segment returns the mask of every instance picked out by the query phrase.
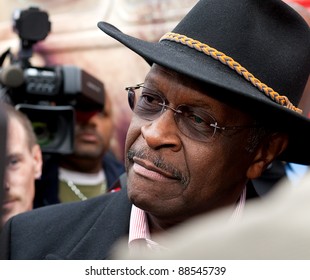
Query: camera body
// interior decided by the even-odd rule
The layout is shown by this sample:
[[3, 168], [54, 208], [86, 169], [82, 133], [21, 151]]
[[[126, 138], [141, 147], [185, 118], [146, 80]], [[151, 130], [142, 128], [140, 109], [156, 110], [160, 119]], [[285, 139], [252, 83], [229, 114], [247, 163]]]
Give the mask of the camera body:
[[6, 98], [19, 110], [26, 114], [32, 123], [35, 132], [43, 153], [55, 154], [70, 154], [73, 150], [74, 140], [75, 110], [90, 111], [102, 111], [104, 107], [104, 88], [103, 83], [82, 69], [78, 67], [70, 65], [63, 65], [40, 67], [32, 66], [29, 61], [33, 53], [33, 45], [46, 38], [51, 28], [47, 13], [35, 7], [30, 7], [29, 9], [23, 10], [16, 10], [13, 15], [14, 22], [13, 29], [19, 36], [20, 40], [20, 48], [17, 56], [14, 56], [9, 50], [2, 54], [0, 62], [1, 67], [7, 56], [10, 56], [10, 65], [0, 68], [0, 84]]

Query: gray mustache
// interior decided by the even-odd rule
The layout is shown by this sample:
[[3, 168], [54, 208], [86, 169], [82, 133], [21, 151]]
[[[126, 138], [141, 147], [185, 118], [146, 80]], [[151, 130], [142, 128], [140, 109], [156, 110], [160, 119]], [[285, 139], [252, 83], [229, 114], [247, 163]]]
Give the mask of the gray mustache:
[[145, 159], [151, 162], [158, 168], [166, 172], [173, 174], [174, 177], [180, 181], [182, 185], [187, 186], [190, 179], [179, 170], [170, 164], [168, 164], [159, 156], [150, 155], [145, 149], [143, 151], [143, 149], [136, 151], [132, 149], [129, 149], [127, 153], [127, 159], [131, 162], [133, 162], [133, 158], [136, 157], [141, 159]]

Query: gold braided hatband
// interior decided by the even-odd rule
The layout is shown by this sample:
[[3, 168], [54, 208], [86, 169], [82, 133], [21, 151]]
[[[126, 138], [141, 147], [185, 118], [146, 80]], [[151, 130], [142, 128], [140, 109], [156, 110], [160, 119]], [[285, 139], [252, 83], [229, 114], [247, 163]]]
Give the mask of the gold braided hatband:
[[169, 32], [162, 36], [160, 41], [165, 40], [173, 41], [187, 46], [205, 54], [215, 59], [228, 66], [242, 76], [253, 85], [256, 87], [267, 96], [277, 103], [300, 114], [302, 113], [302, 110], [294, 106], [289, 100], [286, 96], [282, 96], [256, 78], [248, 70], [241, 66], [238, 62], [234, 61], [231, 57], [227, 56], [223, 53], [211, 47], [206, 44], [200, 42], [200, 41], [189, 38], [184, 35], [179, 34], [171, 32]]

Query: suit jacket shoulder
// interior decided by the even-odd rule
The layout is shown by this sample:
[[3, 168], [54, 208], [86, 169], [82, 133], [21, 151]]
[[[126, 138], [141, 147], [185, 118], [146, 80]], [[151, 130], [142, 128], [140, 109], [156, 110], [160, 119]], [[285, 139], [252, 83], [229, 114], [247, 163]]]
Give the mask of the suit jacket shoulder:
[[109, 258], [110, 251], [115, 242], [124, 236], [128, 235], [131, 204], [128, 199], [126, 189], [122, 189], [121, 191], [103, 195], [82, 202], [64, 203], [40, 208], [16, 216], [9, 220], [3, 229], [1, 236], [1, 259], [105, 259]]

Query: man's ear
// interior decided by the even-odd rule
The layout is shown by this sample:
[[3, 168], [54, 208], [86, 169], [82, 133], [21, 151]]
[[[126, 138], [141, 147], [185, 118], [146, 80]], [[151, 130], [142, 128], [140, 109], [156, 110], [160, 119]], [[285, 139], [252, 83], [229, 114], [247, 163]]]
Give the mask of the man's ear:
[[257, 149], [256, 154], [251, 165], [250, 166], [247, 171], [247, 177], [250, 179], [254, 179], [262, 175], [262, 173], [273, 160], [285, 150], [288, 144], [288, 135], [283, 133], [275, 133], [265, 138]]
[[42, 152], [40, 146], [37, 144], [33, 146], [32, 151], [32, 155], [34, 162], [34, 166], [35, 178], [38, 179], [41, 177], [42, 171], [43, 160], [42, 159]]

